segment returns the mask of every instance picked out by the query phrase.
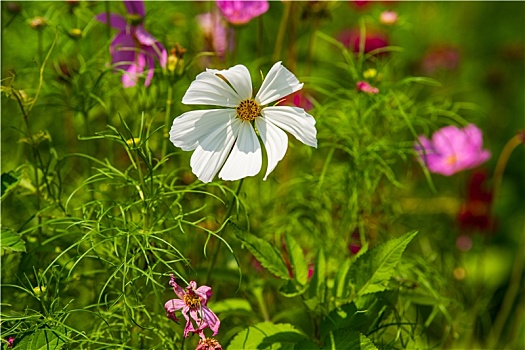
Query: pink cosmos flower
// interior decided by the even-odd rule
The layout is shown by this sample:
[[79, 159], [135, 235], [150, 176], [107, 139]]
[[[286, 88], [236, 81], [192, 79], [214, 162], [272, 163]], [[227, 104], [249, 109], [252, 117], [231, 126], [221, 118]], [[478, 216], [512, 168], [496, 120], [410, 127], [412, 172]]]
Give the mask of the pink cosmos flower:
[[197, 21], [203, 33], [206, 45], [205, 49], [216, 53], [219, 58], [223, 58], [226, 51], [233, 48], [234, 40], [234, 33], [233, 28], [228, 29], [227, 26], [223, 19], [217, 11], [206, 13], [196, 16]]
[[375, 94], [379, 93], [379, 89], [376, 87], [372, 86], [368, 83], [364, 81], [359, 81], [356, 85], [356, 89], [359, 91], [364, 92], [370, 94]]
[[143, 28], [142, 20], [145, 15], [144, 3], [141, 1], [124, 1], [128, 14], [127, 18], [113, 13], [101, 13], [95, 16], [95, 19], [103, 23], [109, 24], [114, 28], [120, 31], [113, 39], [110, 45], [110, 51], [112, 58], [112, 64], [116, 69], [125, 71], [122, 77], [122, 83], [125, 88], [135, 86], [140, 75], [147, 69], [146, 77], [144, 85], [149, 86], [154, 75], [155, 59], [159, 61], [160, 65], [164, 68], [167, 62], [167, 52], [162, 44]]
[[431, 172], [449, 176], [454, 174], [460, 171], [473, 168], [485, 162], [491, 157], [491, 153], [483, 148], [482, 132], [476, 125], [470, 124], [466, 127], [460, 130], [455, 126], [447, 126], [434, 133], [431, 140], [423, 136], [419, 136], [419, 143], [415, 143], [414, 147], [421, 160], [428, 168]]
[[383, 11], [380, 15], [380, 22], [383, 24], [387, 25], [391, 25], [395, 24], [398, 20], [398, 14], [394, 11], [390, 11], [386, 10], [388, 11]]
[[240, 25], [248, 23], [252, 19], [261, 15], [268, 11], [269, 7], [268, 1], [264, 0], [253, 1], [235, 0], [216, 0], [217, 7], [218, 7], [225, 18], [231, 23], [236, 25]]
[[[167, 317], [177, 322], [178, 320], [174, 313], [178, 310], [182, 308], [182, 313], [187, 322], [184, 331], [184, 336], [188, 338], [189, 332], [200, 333], [208, 326], [213, 332], [213, 336], [217, 335], [220, 325], [220, 321], [213, 311], [207, 307], [207, 303], [212, 294], [211, 287], [206, 286], [202, 286], [198, 288], [195, 281], [190, 281], [189, 285], [185, 290], [176, 283], [174, 275], [171, 275], [171, 279], [169, 283], [172, 286], [175, 293], [179, 299], [172, 299], [165, 303], [165, 308], [167, 313]], [[196, 329], [191, 319], [196, 322], [197, 327]]]
[[[355, 29], [349, 30], [344, 30], [338, 34], [337, 39], [345, 46], [357, 54], [360, 50], [361, 35], [359, 30]], [[378, 49], [386, 47], [389, 45], [387, 37], [383, 34], [378, 32], [372, 32], [367, 30], [365, 38], [364, 49], [365, 54]], [[385, 55], [387, 52], [382, 52], [377, 54], [378, 56]]]

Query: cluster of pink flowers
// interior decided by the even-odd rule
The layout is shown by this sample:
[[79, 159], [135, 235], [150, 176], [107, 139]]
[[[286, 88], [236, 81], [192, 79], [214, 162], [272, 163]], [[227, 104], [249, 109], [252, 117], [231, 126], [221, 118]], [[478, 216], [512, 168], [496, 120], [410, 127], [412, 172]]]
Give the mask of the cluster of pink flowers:
[[195, 281], [190, 281], [189, 285], [184, 289], [176, 283], [174, 275], [172, 275], [169, 283], [173, 288], [174, 293], [177, 295], [178, 299], [171, 299], [165, 303], [165, 309], [167, 313], [167, 317], [176, 322], [179, 322], [174, 312], [180, 310], [186, 320], [186, 324], [184, 330], [184, 337], [188, 337], [192, 333], [198, 334], [201, 338], [198, 346], [195, 350], [222, 350], [220, 343], [213, 338], [207, 338], [204, 334], [204, 329], [208, 328], [213, 331], [213, 336], [217, 335], [220, 325], [220, 320], [215, 314], [207, 305], [208, 301], [212, 295], [211, 287], [205, 285], [198, 287]]

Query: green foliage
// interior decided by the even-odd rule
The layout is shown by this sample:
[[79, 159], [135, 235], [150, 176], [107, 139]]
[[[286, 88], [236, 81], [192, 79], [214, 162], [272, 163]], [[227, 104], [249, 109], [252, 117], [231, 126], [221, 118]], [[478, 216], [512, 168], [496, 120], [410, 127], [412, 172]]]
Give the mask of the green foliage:
[[26, 252], [25, 242], [22, 239], [18, 233], [11, 229], [7, 228], [2, 228], [0, 232], [0, 241], [1, 253], [2, 257], [6, 252]]
[[228, 346], [227, 349], [284, 349], [294, 349], [295, 344], [305, 340], [306, 336], [301, 332], [289, 324], [276, 324], [269, 322], [262, 322], [249, 327], [237, 335]]

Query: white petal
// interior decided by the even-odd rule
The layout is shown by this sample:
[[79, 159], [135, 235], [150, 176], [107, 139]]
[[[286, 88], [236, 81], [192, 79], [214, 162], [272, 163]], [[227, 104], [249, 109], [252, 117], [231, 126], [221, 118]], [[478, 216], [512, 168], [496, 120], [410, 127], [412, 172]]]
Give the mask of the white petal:
[[197, 146], [200, 140], [204, 140], [207, 136], [217, 129], [226, 127], [231, 119], [235, 117], [236, 111], [232, 109], [215, 109], [213, 110], [198, 110], [187, 112], [176, 118], [173, 123], [170, 133], [170, 141], [177, 147], [179, 147], [185, 151], [194, 150]]
[[223, 79], [211, 72], [203, 72], [198, 75], [195, 80], [191, 83], [182, 100], [182, 103], [191, 105], [196, 104], [210, 105], [226, 107], [236, 107], [242, 99], [239, 94], [228, 85]]
[[266, 107], [261, 110], [261, 115], [269, 121], [284, 130], [290, 133], [300, 141], [307, 145], [317, 148], [317, 141], [316, 136], [317, 132], [315, 126], [315, 119], [301, 108], [284, 106], [275, 106], [273, 107]]
[[204, 140], [200, 141], [191, 158], [190, 163], [193, 173], [202, 181], [206, 183], [212, 181], [215, 176], [227, 158], [237, 137], [239, 131], [238, 125], [232, 122], [237, 118], [233, 118], [226, 126], [217, 129], [206, 137]]
[[207, 72], [209, 72], [222, 75], [232, 86], [242, 100], [252, 98], [252, 84], [250, 74], [247, 68], [243, 65], [239, 64], [226, 70], [221, 70], [207, 69]]
[[273, 171], [279, 161], [282, 160], [287, 150], [288, 140], [286, 133], [267, 120], [263, 117], [255, 118], [255, 122], [260, 136], [267, 151], [268, 159], [267, 171], [263, 180], [266, 180], [268, 175]]
[[238, 119], [232, 122], [239, 125], [239, 131], [237, 140], [224, 166], [219, 174], [220, 178], [231, 181], [240, 179], [249, 176], [253, 176], [259, 173], [262, 165], [262, 153], [259, 141], [252, 126], [249, 122], [244, 122]]
[[298, 80], [293, 73], [292, 73], [281, 64], [281, 62], [277, 62], [272, 67], [265, 78], [255, 98], [256, 102], [262, 105], [265, 105], [283, 98], [294, 92], [299, 90], [304, 86]]

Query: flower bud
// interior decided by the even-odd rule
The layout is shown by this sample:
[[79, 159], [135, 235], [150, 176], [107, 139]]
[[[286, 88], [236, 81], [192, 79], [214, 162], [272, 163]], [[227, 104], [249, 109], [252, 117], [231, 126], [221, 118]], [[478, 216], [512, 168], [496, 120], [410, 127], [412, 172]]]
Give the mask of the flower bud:
[[78, 28], [72, 28], [68, 33], [69, 36], [73, 39], [80, 39], [82, 36], [82, 30]]
[[47, 25], [47, 23], [44, 18], [40, 16], [33, 17], [35, 18], [30, 19], [29, 24], [32, 29], [39, 30], [43, 30]]

